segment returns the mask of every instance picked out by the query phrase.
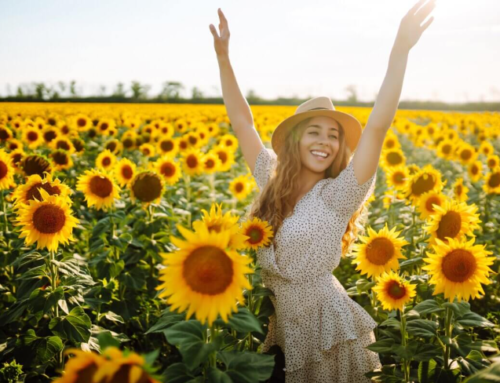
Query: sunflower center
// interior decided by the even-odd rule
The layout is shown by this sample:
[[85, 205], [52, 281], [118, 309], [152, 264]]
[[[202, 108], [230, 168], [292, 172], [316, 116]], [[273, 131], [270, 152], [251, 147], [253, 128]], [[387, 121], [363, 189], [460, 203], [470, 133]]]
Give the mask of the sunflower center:
[[131, 179], [133, 175], [133, 172], [132, 168], [128, 165], [124, 165], [121, 170], [122, 174], [122, 176], [126, 179]]
[[86, 124], [86, 120], [82, 118], [79, 118], [77, 121], [77, 125], [80, 127], [84, 127]]
[[58, 195], [61, 193], [60, 189], [56, 186], [52, 186], [51, 184], [47, 182], [42, 184], [41, 182], [34, 184], [27, 192], [26, 196], [28, 201], [30, 200], [34, 200], [35, 198], [39, 201], [43, 200], [42, 199], [41, 192], [40, 194], [39, 188], [41, 188], [45, 190], [49, 195]]
[[47, 142], [50, 142], [57, 137], [56, 133], [54, 131], [50, 130], [50, 131], [45, 132], [44, 136], [44, 140]]
[[252, 226], [247, 230], [246, 235], [250, 237], [247, 241], [252, 244], [259, 243], [262, 241], [263, 237], [264, 236], [262, 231], [259, 227], [253, 226]]
[[477, 267], [476, 260], [474, 256], [468, 251], [463, 249], [457, 249], [453, 250], [445, 256], [442, 262], [442, 271], [446, 278], [454, 282], [463, 282], [469, 279], [474, 273]]
[[129, 148], [133, 146], [133, 144], [134, 144], [132, 139], [128, 138], [124, 140], [123, 141], [123, 145], [125, 148]]
[[492, 168], [496, 165], [496, 161], [493, 159], [489, 159], [487, 163], [489, 168]]
[[406, 290], [406, 289], [404, 285], [399, 283], [398, 281], [393, 280], [388, 283], [387, 288], [387, 293], [391, 298], [395, 299], [399, 299], [405, 296]]
[[90, 189], [93, 194], [98, 196], [102, 198], [105, 198], [109, 196], [112, 192], [113, 187], [112, 183], [108, 178], [99, 176], [96, 176], [92, 177], [89, 183]]
[[450, 154], [452, 148], [451, 145], [447, 144], [443, 146], [442, 151], [445, 155]]
[[108, 123], [102, 123], [100, 127], [101, 132], [102, 131], [104, 131], [109, 127]]
[[403, 184], [405, 180], [405, 178], [404, 173], [400, 172], [396, 172], [398, 173], [394, 173], [393, 178], [394, 183], [399, 184]]
[[366, 256], [369, 261], [374, 264], [379, 265], [385, 265], [394, 255], [395, 251], [393, 243], [389, 239], [385, 238], [375, 238], [367, 245], [366, 250]]
[[402, 163], [403, 161], [403, 159], [401, 155], [397, 152], [390, 152], [387, 156], [387, 161], [392, 165], [397, 165]]
[[431, 212], [434, 212], [435, 208], [431, 205], [435, 204], [440, 205], [440, 199], [434, 196], [432, 197], [430, 197], [426, 202], [426, 209]]
[[189, 136], [188, 141], [189, 139], [189, 143], [192, 145], [195, 145], [197, 141], [197, 138], [194, 136]]
[[10, 136], [7, 130], [3, 129], [0, 129], [0, 140], [5, 140], [9, 138]]
[[183, 276], [189, 286], [195, 291], [202, 294], [215, 295], [225, 292], [232, 282], [233, 278], [233, 265], [231, 260], [224, 251], [216, 247], [210, 246], [203, 246], [193, 251], [186, 259], [183, 266]]
[[461, 195], [463, 190], [462, 185], [457, 185], [456, 190], [456, 194], [460, 196]]
[[494, 188], [499, 186], [500, 184], [500, 173], [494, 173], [490, 178], [488, 183], [490, 187]]
[[57, 149], [62, 149], [68, 151], [70, 149], [70, 145], [65, 141], [58, 141], [57, 145]]
[[175, 173], [175, 167], [173, 166], [169, 163], [163, 163], [160, 169], [161, 174], [167, 177], [172, 177]]
[[2, 161], [0, 161], [0, 179], [2, 179], [7, 175], [8, 169], [7, 165]]
[[173, 148], [173, 144], [170, 140], [168, 141], [162, 141], [160, 145], [162, 151], [167, 152], [172, 150]]
[[413, 195], [420, 196], [420, 195], [429, 191], [433, 189], [435, 185], [435, 182], [433, 176], [429, 174], [423, 174], [413, 183], [412, 187], [412, 191]]
[[225, 152], [221, 151], [222, 152], [217, 152], [217, 154], [219, 158], [220, 159], [222, 164], [225, 164], [228, 158], [227, 154]]
[[221, 232], [222, 228], [222, 226], [221, 225], [217, 223], [218, 224], [213, 224], [209, 226], [209, 231], [211, 232], [213, 231], [218, 233]]
[[114, 141], [109, 142], [106, 146], [106, 149], [108, 149], [113, 152], [116, 150], [117, 146], [116, 142]]
[[32, 221], [35, 229], [41, 233], [46, 234], [51, 234], [58, 233], [63, 227], [65, 223], [66, 219], [64, 211], [59, 207], [55, 205], [51, 204], [44, 204], [46, 205], [39, 206], [33, 215]]
[[162, 190], [161, 180], [154, 174], [142, 174], [137, 177], [132, 187], [133, 193], [136, 198], [143, 202], [150, 202], [160, 197]]
[[471, 169], [471, 173], [474, 175], [476, 175], [479, 171], [479, 169], [477, 165], [474, 165]]
[[54, 152], [52, 155], [52, 157], [57, 164], [60, 165], [66, 165], [68, 162], [68, 158], [66, 154], [66, 153], [58, 151], [59, 152]]
[[237, 183], [235, 186], [235, 190], [237, 193], [241, 193], [244, 189], [244, 187], [242, 183]]
[[42, 178], [44, 171], [48, 171], [50, 167], [50, 163], [42, 157], [35, 155], [27, 157], [23, 160], [22, 167], [24, 172], [29, 176], [35, 174], [39, 174]]
[[27, 137], [30, 142], [31, 141], [36, 141], [38, 138], [38, 134], [36, 132], [32, 132], [32, 131], [27, 134]]
[[437, 237], [443, 241], [447, 241], [446, 237], [455, 238], [460, 231], [461, 227], [461, 223], [462, 223], [460, 214], [454, 211], [448, 211], [441, 219], [439, 226], [437, 230]]
[[198, 162], [197, 158], [195, 156], [191, 155], [187, 158], [186, 162], [189, 168], [195, 168], [197, 166]]
[[104, 159], [103, 157], [102, 164], [102, 165], [106, 167], [110, 166], [111, 162], [111, 159], [109, 157], [105, 157]]
[[470, 150], [468, 149], [466, 149], [461, 152], [461, 157], [463, 160], [467, 160], [471, 158], [472, 154]]

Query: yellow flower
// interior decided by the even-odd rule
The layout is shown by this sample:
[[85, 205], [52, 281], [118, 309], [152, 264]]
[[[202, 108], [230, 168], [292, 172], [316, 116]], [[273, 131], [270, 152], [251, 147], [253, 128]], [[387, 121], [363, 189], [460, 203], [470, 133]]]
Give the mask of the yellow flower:
[[396, 167], [387, 168], [386, 173], [386, 179], [387, 185], [390, 189], [392, 187], [397, 190], [404, 190], [405, 187], [410, 176], [409, 169], [405, 166], [401, 165]]
[[111, 176], [104, 171], [94, 169], [86, 170], [85, 173], [78, 178], [76, 189], [83, 192], [87, 203], [88, 207], [94, 206], [99, 210], [101, 209], [106, 210], [113, 207], [115, 199], [119, 199], [120, 197], [119, 193], [120, 189]]
[[110, 171], [114, 168], [117, 161], [116, 156], [108, 149], [107, 149], [103, 151], [97, 156], [95, 163], [96, 167], [103, 170]]
[[67, 243], [71, 240], [73, 240], [72, 233], [73, 228], [79, 223], [79, 220], [71, 215], [71, 210], [66, 198], [55, 195], [50, 195], [41, 187], [39, 191], [42, 197], [42, 201], [34, 200], [30, 200], [28, 205], [21, 205], [20, 208], [16, 226], [22, 226], [20, 238], [26, 237], [25, 242], [28, 246], [37, 241], [37, 250], [46, 247], [49, 251], [57, 251], [59, 243]]
[[476, 182], [480, 180], [482, 176], [482, 162], [478, 160], [477, 160], [469, 164], [467, 168], [469, 176], [472, 182]]
[[112, 135], [111, 131], [115, 129], [116, 125], [115, 121], [113, 119], [109, 118], [104, 118], [99, 121], [99, 122], [97, 126], [97, 132], [102, 135]]
[[409, 181], [406, 186], [405, 190], [405, 194], [406, 198], [410, 200], [413, 204], [417, 204], [422, 194], [432, 191], [439, 192], [441, 191], [444, 185], [446, 185], [446, 181], [443, 183], [441, 179], [441, 173], [437, 170], [432, 167], [432, 165], [428, 164], [422, 169], [417, 172], [410, 177]]
[[122, 152], [123, 148], [123, 144], [119, 141], [116, 139], [111, 139], [110, 141], [106, 142], [105, 146], [105, 150], [106, 149], [110, 150], [113, 154], [118, 155]]
[[254, 219], [244, 222], [241, 226], [241, 230], [244, 235], [248, 236], [246, 243], [247, 247], [255, 250], [261, 247], [269, 245], [274, 233], [271, 225], [269, 225], [267, 221], [263, 221], [257, 217], [252, 218]]
[[488, 156], [487, 157], [486, 164], [489, 169], [493, 169], [499, 166], [500, 166], [500, 158], [498, 155], [492, 154]]
[[433, 296], [444, 292], [444, 297], [453, 303], [455, 297], [467, 301], [471, 298], [481, 297], [480, 293], [484, 294], [481, 284], [490, 284], [488, 274], [493, 271], [487, 266], [494, 264], [495, 257], [488, 257], [492, 252], [486, 250], [484, 245], [473, 245], [475, 238], [471, 238], [470, 241], [450, 239], [448, 243], [436, 239], [437, 245], [433, 246], [434, 254], [427, 253], [428, 257], [423, 260], [428, 264], [421, 269], [428, 271], [431, 276], [429, 283], [435, 285]]
[[70, 155], [65, 151], [60, 149], [54, 151], [50, 154], [51, 160], [52, 158], [53, 169], [56, 171], [60, 171], [62, 170], [71, 168], [73, 166], [73, 162]]
[[220, 137], [217, 143], [217, 145], [221, 145], [235, 153], [238, 148], [238, 142], [237, 138], [230, 134], [224, 134], [224, 135]]
[[99, 355], [93, 352], [88, 352], [78, 349], [72, 349], [74, 348], [63, 351], [65, 355], [71, 354], [75, 355], [66, 362], [64, 374], [60, 377], [54, 380], [53, 383], [95, 383], [93, 378], [98, 370], [106, 361], [106, 359]]
[[164, 155], [156, 161], [153, 165], [153, 169], [159, 174], [161, 175], [167, 184], [172, 185], [176, 184], [182, 175], [181, 168], [177, 161], [173, 160], [175, 159], [169, 155]]
[[235, 198], [236, 197], [239, 201], [243, 200], [251, 193], [253, 185], [249, 182], [247, 177], [244, 175], [237, 177], [229, 183], [229, 190]]
[[429, 219], [431, 215], [435, 213], [434, 205], [442, 206], [447, 197], [440, 192], [431, 191], [421, 195], [420, 198], [419, 203], [417, 207], [420, 212], [420, 219]]
[[22, 135], [22, 139], [27, 145], [30, 149], [35, 149], [44, 143], [43, 139], [42, 134], [38, 128], [34, 127], [27, 127], [23, 130]]
[[500, 194], [500, 165], [495, 168], [491, 169], [491, 172], [487, 173], [485, 176], [485, 181], [483, 186], [483, 190], [488, 194]]
[[359, 270], [361, 274], [367, 274], [368, 277], [373, 276], [378, 277], [385, 271], [395, 270], [399, 269], [399, 258], [407, 258], [401, 254], [401, 248], [409, 243], [403, 238], [397, 238], [401, 231], [396, 232], [396, 227], [389, 231], [386, 223], [384, 227], [378, 233], [368, 226], [369, 237], [359, 236], [360, 241], [364, 244], [353, 244], [353, 251], [355, 256], [353, 263], [357, 264], [356, 270]]
[[114, 169], [114, 173], [117, 180], [120, 186], [123, 187], [129, 184], [132, 180], [136, 173], [136, 164], [126, 158], [122, 158], [117, 164]]
[[202, 160], [204, 155], [199, 149], [193, 148], [189, 148], [182, 152], [181, 165], [184, 172], [189, 175], [192, 176], [201, 174], [203, 171], [203, 165]]
[[455, 150], [453, 142], [445, 139], [438, 144], [436, 151], [437, 156], [444, 159], [448, 160], [452, 160], [453, 158], [454, 150]]
[[452, 186], [454, 197], [456, 199], [459, 201], [463, 202], [467, 201], [468, 198], [467, 193], [469, 190], [463, 183], [464, 181], [463, 177], [458, 177]]
[[459, 145], [455, 155], [458, 160], [464, 165], [468, 165], [477, 159], [477, 155], [473, 146], [467, 143], [463, 142]]
[[46, 172], [43, 178], [40, 175], [36, 174], [29, 176], [24, 185], [19, 185], [17, 189], [13, 193], [12, 197], [15, 201], [14, 208], [18, 208], [23, 204], [29, 204], [29, 201], [36, 200], [43, 200], [39, 190], [39, 189], [43, 189], [50, 195], [56, 195], [65, 199], [71, 204], [69, 197], [72, 193], [72, 190], [58, 179], [52, 180], [52, 175]]
[[57, 138], [60, 134], [59, 129], [56, 127], [48, 125], [44, 129], [41, 134], [43, 139], [46, 144], [50, 144], [50, 142]]
[[402, 150], [398, 148], [384, 151], [383, 150], [380, 161], [381, 166], [385, 169], [394, 167], [402, 165], [404, 166], [406, 163], [406, 159], [404, 154]]
[[66, 151], [70, 154], [72, 154], [75, 152], [75, 148], [71, 140], [67, 137], [58, 137], [56, 138], [50, 142], [49, 146], [53, 149], [61, 149]]
[[180, 249], [173, 253], [161, 253], [166, 267], [160, 271], [160, 279], [163, 283], [155, 289], [163, 291], [158, 295], [162, 298], [168, 296], [167, 303], [171, 304], [170, 310], [178, 309], [180, 313], [188, 309], [186, 316], [187, 320], [196, 313], [196, 319], [204, 323], [208, 320], [209, 326], [216, 320], [219, 314], [226, 323], [229, 315], [237, 310], [237, 302], [244, 302], [243, 290], [252, 288], [245, 274], [250, 274], [254, 271], [247, 266], [251, 262], [251, 258], [239, 254], [228, 247], [231, 232], [226, 230], [218, 232], [210, 231], [203, 225], [199, 225], [199, 231], [194, 233], [177, 224], [178, 231], [185, 237], [186, 241], [171, 236], [171, 242]]
[[222, 172], [228, 171], [235, 162], [234, 153], [230, 150], [223, 146], [218, 145], [220, 146], [216, 146], [211, 150], [218, 156], [221, 163], [218, 170]]
[[178, 150], [177, 141], [173, 138], [170, 136], [168, 137], [161, 137], [157, 143], [156, 149], [157, 149], [158, 154], [163, 155], [169, 155], [173, 158], [177, 154]]
[[155, 155], [155, 148], [152, 144], [148, 143], [143, 143], [139, 148], [143, 155], [147, 157], [154, 157]]
[[480, 220], [476, 205], [467, 205], [466, 203], [447, 199], [442, 206], [434, 205], [435, 212], [423, 229], [432, 235], [429, 241], [430, 245], [434, 245], [437, 238], [447, 243], [449, 237], [454, 239], [458, 239], [465, 235], [473, 236], [473, 230], [480, 228], [479, 224]]
[[220, 167], [221, 163], [219, 158], [215, 153], [211, 152], [209, 152], [203, 156], [202, 162], [203, 166], [203, 170], [205, 174], [212, 174], [218, 171]]
[[11, 157], [4, 151], [0, 148], [0, 190], [8, 189], [15, 185], [14, 180], [15, 169]]
[[83, 132], [89, 130], [92, 126], [93, 128], [93, 124], [90, 118], [83, 114], [79, 114], [75, 116], [74, 115], [72, 122], [73, 127], [80, 132]]
[[158, 203], [161, 199], [163, 191], [163, 180], [156, 172], [150, 171], [143, 171], [135, 175], [129, 186], [131, 193], [131, 200], [134, 202], [138, 200], [143, 203], [143, 207], [147, 207], [151, 203]]
[[25, 175], [28, 176], [35, 174], [43, 176], [45, 172], [51, 173], [52, 171], [51, 165], [49, 160], [45, 156], [39, 155], [33, 155], [29, 156], [25, 156], [21, 161], [19, 166], [22, 170]]
[[404, 305], [410, 301], [416, 294], [416, 285], [410, 283], [393, 271], [385, 272], [377, 279], [376, 285], [373, 289], [385, 310], [393, 310], [397, 309], [403, 311]]

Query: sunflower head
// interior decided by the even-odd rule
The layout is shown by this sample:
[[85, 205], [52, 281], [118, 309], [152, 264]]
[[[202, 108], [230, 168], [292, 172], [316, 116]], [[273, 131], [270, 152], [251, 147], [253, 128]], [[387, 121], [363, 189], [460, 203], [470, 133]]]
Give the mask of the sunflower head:
[[117, 164], [114, 169], [114, 173], [116, 178], [121, 187], [128, 185], [131, 181], [136, 173], [136, 164], [126, 158], [122, 158]]
[[393, 310], [397, 309], [404, 312], [404, 305], [410, 301], [416, 294], [416, 285], [412, 284], [405, 280], [392, 270], [388, 272], [384, 272], [377, 280], [376, 285], [373, 289], [385, 310]]
[[34, 155], [26, 156], [21, 160], [20, 167], [26, 176], [30, 176], [34, 174], [39, 174], [42, 178], [45, 172], [51, 173], [52, 169], [49, 161], [46, 157], [41, 155], [36, 154]]
[[241, 226], [241, 232], [249, 238], [246, 241], [246, 246], [255, 250], [261, 247], [265, 246], [267, 247], [270, 243], [271, 239], [274, 235], [272, 227], [268, 222], [262, 220], [257, 217], [252, 218], [254, 219], [244, 222]]
[[155, 162], [153, 168], [159, 175], [161, 175], [164, 180], [167, 184], [172, 185], [176, 184], [182, 175], [181, 168], [177, 162], [170, 156], [164, 155]]
[[12, 159], [7, 153], [0, 149], [0, 190], [7, 189], [14, 185], [14, 178], [15, 170]]
[[160, 201], [163, 191], [163, 183], [162, 179], [156, 172], [150, 171], [143, 171], [135, 175], [129, 186], [131, 193], [131, 198], [133, 201], [138, 200], [147, 205], [151, 203], [157, 203]]
[[101, 209], [106, 210], [113, 207], [115, 199], [120, 199], [119, 195], [120, 189], [110, 174], [104, 171], [96, 169], [86, 170], [85, 175], [81, 175], [78, 179], [76, 189], [83, 192], [86, 200], [89, 207], [94, 206], [99, 210]]
[[116, 156], [108, 149], [106, 149], [97, 156], [96, 161], [95, 163], [97, 168], [109, 171], [113, 169], [117, 161]]
[[58, 179], [53, 180], [51, 174], [45, 172], [44, 179], [37, 174], [28, 177], [25, 184], [18, 187], [13, 194], [13, 198], [15, 201], [14, 207], [18, 208], [25, 203], [29, 205], [29, 201], [37, 200], [40, 201], [43, 199], [39, 189], [45, 190], [50, 195], [56, 195], [66, 199], [71, 204], [69, 197], [72, 193], [72, 190]]

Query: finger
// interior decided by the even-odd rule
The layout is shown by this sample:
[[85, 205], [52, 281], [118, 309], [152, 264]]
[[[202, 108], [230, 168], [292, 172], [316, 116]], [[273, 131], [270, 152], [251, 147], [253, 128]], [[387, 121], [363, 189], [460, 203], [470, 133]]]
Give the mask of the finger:
[[212, 23], [211, 25], [210, 23], [209, 28], [211, 32], [214, 37], [215, 38], [219, 38], [219, 37], [215, 28]]
[[425, 1], [426, 0], [419, 0], [408, 12], [408, 14], [414, 15], [417, 10]]
[[422, 25], [421, 29], [421, 33], [425, 31], [430, 25], [433, 21], [434, 20], [434, 16], [432, 16]]
[[419, 10], [417, 14], [415, 14], [419, 23], [420, 24], [423, 20], [427, 18], [427, 17], [432, 11], [435, 7], [436, 5], [434, 1], [431, 1], [428, 3], [420, 9]]

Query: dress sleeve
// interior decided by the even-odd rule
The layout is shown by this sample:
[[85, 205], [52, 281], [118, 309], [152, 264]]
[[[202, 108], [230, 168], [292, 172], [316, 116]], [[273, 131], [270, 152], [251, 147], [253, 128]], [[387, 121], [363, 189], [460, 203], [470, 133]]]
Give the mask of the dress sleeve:
[[264, 146], [257, 157], [253, 173], [252, 174], [255, 179], [258, 186], [260, 190], [263, 190], [268, 181], [277, 161], [277, 155], [271, 150], [269, 150]]
[[377, 172], [375, 172], [371, 178], [360, 186], [355, 175], [352, 159], [345, 169], [341, 171], [339, 175], [335, 178], [329, 178], [325, 186], [321, 191], [322, 198], [330, 209], [335, 210], [344, 215], [350, 216], [365, 203], [374, 191], [376, 182]]

